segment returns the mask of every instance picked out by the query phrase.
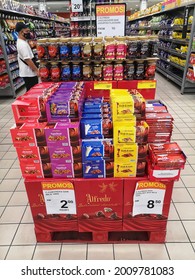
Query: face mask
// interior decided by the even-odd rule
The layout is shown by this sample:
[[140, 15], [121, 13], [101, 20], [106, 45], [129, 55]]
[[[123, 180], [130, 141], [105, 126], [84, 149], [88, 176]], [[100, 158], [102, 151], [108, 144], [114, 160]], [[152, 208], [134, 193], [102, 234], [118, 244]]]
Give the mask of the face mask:
[[30, 32], [26, 33], [24, 33], [23, 36], [27, 39], [31, 39]]

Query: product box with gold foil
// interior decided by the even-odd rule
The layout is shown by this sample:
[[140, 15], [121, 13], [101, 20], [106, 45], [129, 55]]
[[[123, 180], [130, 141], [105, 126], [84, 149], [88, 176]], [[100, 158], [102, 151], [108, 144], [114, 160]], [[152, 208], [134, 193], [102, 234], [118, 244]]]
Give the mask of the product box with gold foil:
[[137, 161], [133, 162], [128, 162], [130, 163], [122, 162], [114, 162], [114, 176], [115, 178], [132, 177], [136, 177], [137, 163]]
[[128, 145], [122, 144], [115, 145], [114, 160], [116, 162], [122, 162], [124, 163], [137, 162], [138, 154], [138, 145], [135, 143], [133, 143]]
[[117, 231], [122, 229], [122, 220], [123, 198], [123, 179], [110, 178], [108, 179], [88, 179], [87, 181], [82, 179], [78, 179], [74, 181], [75, 189], [78, 220], [79, 231], [83, 232], [84, 231], [92, 232], [99, 231]]

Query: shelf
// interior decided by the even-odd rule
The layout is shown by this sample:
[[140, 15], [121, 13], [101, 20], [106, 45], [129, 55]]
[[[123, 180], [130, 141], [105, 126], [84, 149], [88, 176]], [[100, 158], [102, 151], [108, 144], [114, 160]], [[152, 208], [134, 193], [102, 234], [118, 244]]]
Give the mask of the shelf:
[[10, 70], [11, 72], [15, 70], [19, 69], [19, 66], [16, 67], [12, 69], [11, 67]]
[[95, 20], [95, 16], [91, 16], [93, 17], [91, 19], [90, 16], [82, 16], [78, 17], [71, 17], [71, 21], [73, 22], [84, 21], [88, 21], [93, 20], [94, 21]]
[[182, 58], [186, 58], [186, 54], [183, 54], [176, 51], [172, 49], [165, 48], [161, 47], [158, 47], [159, 50], [164, 50], [164, 51], [174, 55]]
[[174, 67], [181, 70], [182, 71], [184, 71], [184, 67], [178, 64], [174, 63], [170, 61], [169, 64]]
[[17, 90], [26, 84], [23, 82], [21, 83], [16, 86], [14, 86], [15, 90]]
[[195, 81], [192, 81], [186, 78], [186, 81], [190, 83], [190, 84], [194, 84], [195, 87]]
[[186, 45], [187, 44], [188, 46], [189, 40], [183, 39], [176, 39], [168, 37], [162, 36], [157, 37], [160, 39], [158, 40], [162, 40], [171, 42], [181, 44], [185, 44]]
[[0, 90], [4, 90], [9, 87], [10, 87], [10, 84], [8, 84], [4, 87], [0, 87]]
[[12, 78], [13, 80], [19, 77], [19, 74], [15, 75], [17, 76], [12, 76]]
[[158, 56], [159, 59], [167, 63], [171, 62], [170, 61], [160, 56]]
[[183, 8], [187, 6], [193, 5], [194, 3], [194, 1], [190, 1], [189, 3], [185, 3], [179, 6], [180, 7], [175, 7], [170, 9], [158, 11], [158, 12], [147, 15], [142, 16], [134, 19], [128, 19], [128, 22], [132, 22], [137, 20], [142, 19], [149, 17], [152, 17], [156, 15], [162, 14], [168, 12], [169, 12]]
[[6, 74], [7, 74], [7, 70], [6, 70], [2, 72], [0, 72], [0, 76]]
[[159, 66], [156, 67], [156, 68], [158, 72], [162, 73], [163, 75], [173, 81], [180, 86], [182, 85], [182, 78], [178, 76], [166, 69], [164, 69]]

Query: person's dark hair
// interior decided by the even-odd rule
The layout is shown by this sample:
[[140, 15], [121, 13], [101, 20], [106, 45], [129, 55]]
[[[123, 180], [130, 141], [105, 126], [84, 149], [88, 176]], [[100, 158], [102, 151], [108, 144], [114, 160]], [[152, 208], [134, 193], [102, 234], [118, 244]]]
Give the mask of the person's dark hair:
[[22, 29], [30, 28], [29, 27], [29, 26], [23, 22], [17, 22], [15, 30], [17, 30], [15, 31], [19, 33]]

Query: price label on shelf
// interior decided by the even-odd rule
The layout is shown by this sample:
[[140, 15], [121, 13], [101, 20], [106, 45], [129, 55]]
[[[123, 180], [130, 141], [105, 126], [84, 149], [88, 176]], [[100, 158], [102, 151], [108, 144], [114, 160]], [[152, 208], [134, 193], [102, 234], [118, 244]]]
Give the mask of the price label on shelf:
[[54, 182], [42, 182], [43, 195], [44, 195], [45, 202], [47, 213], [48, 214], [76, 214], [76, 205], [74, 187], [72, 183], [67, 181], [57, 182], [52, 181]]
[[140, 89], [155, 89], [156, 87], [156, 82], [154, 81], [142, 81], [138, 82], [137, 88]]
[[133, 216], [141, 214], [157, 214], [162, 215], [163, 206], [164, 202], [164, 198], [166, 189], [166, 185], [160, 182], [141, 181], [137, 183], [133, 199], [133, 209], [132, 214]]
[[107, 90], [112, 89], [112, 83], [106, 82], [94, 82], [94, 89], [102, 89]]
[[72, 8], [72, 12], [83, 12], [83, 1], [81, 0], [72, 0], [71, 2]]

